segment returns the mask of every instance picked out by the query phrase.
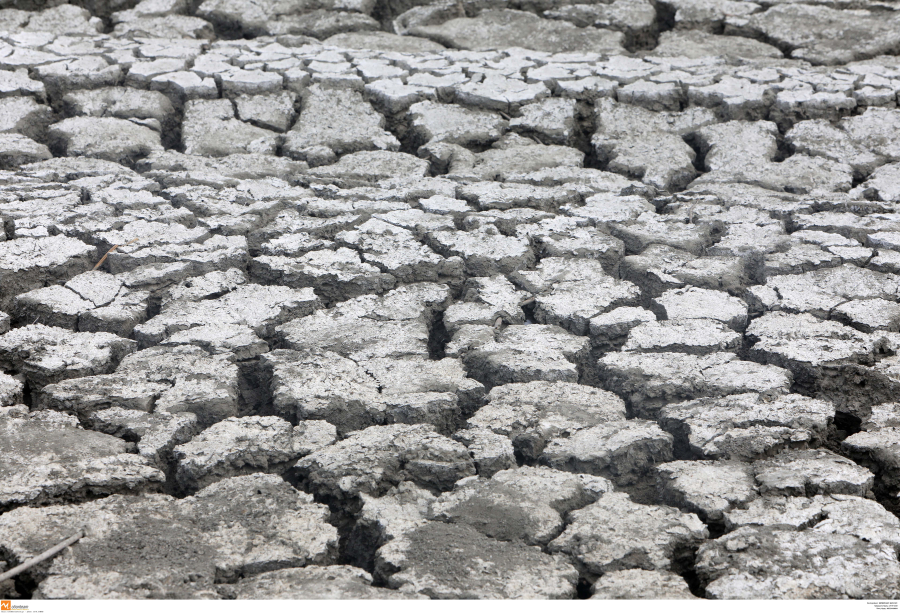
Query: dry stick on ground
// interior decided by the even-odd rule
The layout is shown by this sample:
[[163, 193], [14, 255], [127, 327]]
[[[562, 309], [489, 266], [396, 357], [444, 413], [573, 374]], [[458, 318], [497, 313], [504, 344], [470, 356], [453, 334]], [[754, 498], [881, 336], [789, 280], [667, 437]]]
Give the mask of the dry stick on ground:
[[119, 246], [126, 246], [136, 242], [140, 238], [136, 238], [122, 245], [117, 244], [112, 246], [97, 263], [92, 270], [95, 270], [100, 267], [107, 258], [109, 254], [116, 250]]
[[63, 549], [76, 542], [84, 536], [83, 530], [79, 530], [78, 532], [39, 555], [28, 560], [8, 571], [0, 575], [0, 582], [10, 579], [35, 565], [40, 563], [50, 558]]

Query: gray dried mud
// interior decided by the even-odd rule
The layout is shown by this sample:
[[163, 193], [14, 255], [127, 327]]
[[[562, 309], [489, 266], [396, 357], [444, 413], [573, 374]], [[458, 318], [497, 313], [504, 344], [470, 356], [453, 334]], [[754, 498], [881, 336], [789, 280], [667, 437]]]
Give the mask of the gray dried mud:
[[727, 0], [325, 0], [314, 2], [222, 0], [0, 0], [0, 572], [81, 531], [80, 541], [0, 586], [1, 597], [84, 599], [577, 599], [897, 599], [900, 595], [900, 90], [900, 8], [894, 2], [734, 2]]

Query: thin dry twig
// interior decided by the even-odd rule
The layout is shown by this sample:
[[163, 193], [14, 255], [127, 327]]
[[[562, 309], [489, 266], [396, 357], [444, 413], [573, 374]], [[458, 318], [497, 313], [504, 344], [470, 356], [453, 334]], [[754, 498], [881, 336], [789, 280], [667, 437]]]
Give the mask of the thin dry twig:
[[521, 307], [525, 306], [534, 302], [535, 302], [535, 297], [531, 297], [526, 299], [520, 302], [518, 306]]
[[117, 244], [112, 246], [97, 263], [92, 270], [95, 270], [100, 267], [107, 258], [110, 253], [111, 253], [121, 246], [126, 246], [131, 244], [139, 240], [139, 238], [135, 238], [130, 241], [122, 245]]
[[84, 536], [84, 530], [78, 530], [80, 531], [42, 553], [28, 560], [6, 572], [0, 575], [0, 582], [10, 579], [35, 565], [40, 563], [52, 557], [65, 548], [73, 544], [79, 540]]

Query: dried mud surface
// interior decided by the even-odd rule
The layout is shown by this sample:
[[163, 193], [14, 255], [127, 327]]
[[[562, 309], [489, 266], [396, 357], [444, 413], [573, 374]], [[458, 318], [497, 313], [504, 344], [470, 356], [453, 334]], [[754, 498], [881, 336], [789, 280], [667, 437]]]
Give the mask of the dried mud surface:
[[12, 568], [81, 530], [80, 541], [0, 586], [3, 598], [433, 599], [438, 598], [756, 599], [900, 597], [900, 356], [900, 5], [893, 1], [569, 0], [82, 0], [76, 3], [3, 0], [0, 21], [0, 572]]

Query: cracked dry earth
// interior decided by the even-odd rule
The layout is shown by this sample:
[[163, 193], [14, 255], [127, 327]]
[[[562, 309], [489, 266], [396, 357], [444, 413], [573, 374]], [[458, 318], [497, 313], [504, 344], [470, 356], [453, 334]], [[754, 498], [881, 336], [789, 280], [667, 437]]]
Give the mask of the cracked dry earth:
[[0, 25], [0, 573], [82, 530], [82, 540], [0, 586], [6, 598], [897, 598], [900, 593], [900, 354], [900, 3], [875, 0], [618, 0], [585, 4], [574, 0], [144, 0], [84, 0], [78, 5], [4, 0]]

